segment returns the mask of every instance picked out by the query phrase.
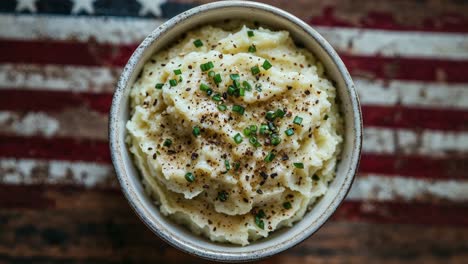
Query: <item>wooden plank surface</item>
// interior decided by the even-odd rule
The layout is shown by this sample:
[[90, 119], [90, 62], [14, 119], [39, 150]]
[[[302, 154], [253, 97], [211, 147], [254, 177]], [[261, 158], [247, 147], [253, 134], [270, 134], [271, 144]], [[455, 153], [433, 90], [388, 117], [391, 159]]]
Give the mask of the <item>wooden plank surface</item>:
[[[138, 43], [154, 28], [180, 12], [211, 0], [106, 1], [2, 0], [0, 7], [0, 263], [205, 263], [205, 261], [178, 251], [159, 239], [146, 228], [131, 210], [120, 191], [109, 158], [107, 136], [108, 112], [113, 91], [122, 68]], [[317, 29], [339, 53], [352, 75], [362, 102], [365, 140], [359, 174], [348, 197], [329, 222], [313, 236], [297, 246], [262, 263], [468, 263], [468, 1], [452, 0], [394, 0], [390, 1], [358, 0], [262, 0], [294, 14]]]

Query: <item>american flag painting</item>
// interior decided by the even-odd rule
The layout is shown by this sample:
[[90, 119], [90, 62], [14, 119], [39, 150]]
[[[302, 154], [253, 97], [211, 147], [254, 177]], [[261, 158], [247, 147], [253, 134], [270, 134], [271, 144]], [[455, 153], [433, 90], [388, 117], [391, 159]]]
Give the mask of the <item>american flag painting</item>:
[[[179, 0], [1, 0], [0, 5], [0, 263], [200, 263], [204, 261], [178, 251], [157, 238], [136, 217], [121, 194], [110, 160], [107, 136], [107, 123], [112, 94], [121, 71], [135, 48], [151, 31], [166, 20], [188, 9], [211, 1]], [[348, 196], [333, 217], [314, 236], [297, 246], [263, 262], [265, 263], [468, 263], [468, 1], [452, 0], [378, 0], [297, 0], [265, 0], [264, 2], [291, 12], [317, 29], [336, 49], [351, 73], [361, 100], [364, 122], [363, 152], [358, 175]]]

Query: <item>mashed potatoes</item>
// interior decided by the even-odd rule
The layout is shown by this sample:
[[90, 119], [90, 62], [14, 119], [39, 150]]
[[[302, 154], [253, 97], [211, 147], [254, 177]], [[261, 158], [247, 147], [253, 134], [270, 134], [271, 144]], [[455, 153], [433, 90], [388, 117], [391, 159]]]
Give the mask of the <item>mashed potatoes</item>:
[[189, 33], [173, 46], [154, 55], [147, 63], [131, 91], [131, 119], [127, 124], [128, 135], [127, 142], [142, 176], [145, 187], [158, 204], [162, 213], [187, 226], [195, 233], [204, 235], [215, 241], [246, 245], [251, 241], [263, 237], [283, 226], [289, 226], [302, 218], [308, 208], [327, 191], [328, 183], [333, 179], [342, 136], [341, 121], [335, 101], [336, 91], [332, 83], [324, 77], [322, 65], [306, 50], [296, 47], [287, 31], [272, 31], [262, 28], [250, 29], [244, 25], [231, 31], [209, 25]]

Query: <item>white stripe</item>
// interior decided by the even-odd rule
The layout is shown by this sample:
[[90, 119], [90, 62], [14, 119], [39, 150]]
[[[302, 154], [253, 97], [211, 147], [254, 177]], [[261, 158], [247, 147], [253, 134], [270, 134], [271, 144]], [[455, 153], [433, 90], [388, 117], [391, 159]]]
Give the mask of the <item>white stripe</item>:
[[33, 136], [56, 137], [63, 137], [80, 139], [103, 140], [107, 140], [107, 133], [108, 115], [91, 111], [86, 109], [73, 108], [58, 112], [25, 112], [25, 113], [10, 111], [0, 111], [0, 134], [7, 135]]
[[0, 132], [9, 133], [23, 136], [27, 136], [42, 135], [46, 137], [50, 137], [56, 135], [60, 128], [59, 121], [45, 113], [29, 112], [23, 116], [13, 112], [7, 111], [0, 111]]
[[[57, 40], [76, 40], [84, 42], [93, 41], [100, 43], [127, 44], [136, 44], [164, 21], [154, 19], [110, 17], [80, 17], [11, 15], [1, 15], [0, 20], [0, 38], [4, 38], [28, 40], [46, 39]], [[461, 60], [468, 59], [468, 34], [456, 33], [414, 32], [349, 28], [318, 26], [316, 28], [337, 50], [357, 55], [373, 55], [411, 57], [425, 57]]]
[[14, 64], [0, 64], [0, 89], [5, 88], [23, 88], [32, 89], [83, 92], [113, 92], [116, 83], [121, 71], [121, 68], [97, 67], [82, 67], [74, 66], [52, 65], [15, 64]]
[[393, 201], [397, 200], [412, 201], [427, 200], [431, 201], [435, 199], [447, 200], [457, 202], [468, 202], [468, 181], [462, 180], [434, 180], [410, 178], [401, 176], [397, 177], [393, 176], [389, 177], [382, 175], [363, 175], [357, 177], [347, 197], [347, 200], [383, 201]]
[[396, 153], [422, 155], [429, 156], [442, 156], [452, 152], [461, 153], [468, 153], [468, 132], [453, 132], [430, 130], [426, 130], [418, 132], [406, 129], [393, 129], [370, 127], [365, 127], [363, 135], [363, 152], [377, 154], [392, 154]]
[[0, 16], [0, 38], [4, 38], [24, 40], [37, 40], [43, 39], [58, 40], [62, 41], [67, 40], [74, 40], [83, 42], [92, 41], [100, 43], [127, 44], [137, 44], [143, 40], [148, 34], [162, 24], [162, 20], [134, 18], [110, 17], [63, 16], [55, 16], [39, 15], [35, 16], [21, 15], [6, 15], [4, 14]]
[[[16, 185], [22, 184], [26, 185], [37, 184], [71, 184], [88, 188], [98, 186], [118, 186], [112, 169], [110, 165], [105, 165], [88, 162], [71, 162], [52, 160], [16, 159], [0, 159], [0, 183]], [[405, 177], [388, 177], [384, 175], [363, 175], [357, 177], [350, 192], [347, 197], [347, 200], [382, 201], [387, 201], [402, 200], [411, 201], [425, 199], [442, 199], [452, 201], [461, 202], [468, 201], [468, 182], [460, 180], [435, 180], [417, 179]]]
[[0, 159], [0, 183], [7, 184], [75, 184], [80, 186], [91, 187], [102, 185], [117, 185], [114, 175], [113, 170], [110, 165], [105, 165], [89, 162], [74, 162], [51, 160], [17, 159]]
[[[5, 88], [21, 88], [47, 90], [74, 91], [75, 92], [113, 92], [115, 86], [122, 68], [94, 67], [87, 67], [52, 65], [14, 64], [0, 64], [0, 89]], [[454, 84], [408, 81], [394, 81], [372, 80], [361, 78], [354, 78], [356, 88], [359, 94], [362, 105], [379, 105], [390, 106], [399, 104], [409, 106], [413, 106], [433, 108], [451, 108], [468, 109], [468, 86], [465, 84]]]
[[439, 58], [457, 60], [464, 60], [468, 59], [468, 34], [428, 32], [394, 31], [351, 28], [328, 27], [318, 26], [317, 29], [336, 49], [350, 54], [371, 56], [378, 55], [392, 57], [396, 56], [401, 57], [424, 57]]
[[361, 103], [367, 105], [386, 105], [390, 106], [398, 104], [409, 106], [448, 108], [461, 108], [468, 109], [468, 84], [450, 84], [412, 81], [404, 81], [394, 80], [390, 81], [376, 80], [371, 80], [360, 78], [354, 78], [355, 86], [359, 94]]
[[[28, 112], [24, 114], [12, 111], [0, 111], [0, 134], [9, 135], [32, 136], [61, 137], [67, 137], [85, 139], [107, 140], [107, 115], [99, 113], [85, 113], [78, 110], [75, 112], [64, 113]], [[397, 153], [430, 156], [441, 156], [451, 153], [468, 153], [468, 132], [454, 132], [431, 130], [426, 130], [419, 132], [406, 129], [394, 129], [371, 127], [366, 127], [364, 130], [363, 152], [375, 154], [393, 154]], [[72, 116], [80, 116], [75, 118]]]

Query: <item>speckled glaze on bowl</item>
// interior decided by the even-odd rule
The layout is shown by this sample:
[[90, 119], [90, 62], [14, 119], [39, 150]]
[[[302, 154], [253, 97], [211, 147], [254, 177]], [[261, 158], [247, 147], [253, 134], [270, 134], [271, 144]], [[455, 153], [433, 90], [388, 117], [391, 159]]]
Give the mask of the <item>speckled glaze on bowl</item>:
[[[351, 78], [344, 64], [328, 42], [313, 29], [298, 18], [284, 11], [265, 4], [241, 1], [224, 1], [199, 6], [177, 16], [155, 29], [139, 46], [133, 54], [124, 69], [114, 94], [110, 113], [109, 130], [110, 147], [113, 163], [124, 194], [136, 213], [151, 230], [168, 243], [188, 253], [212, 260], [230, 262], [250, 261], [268, 257], [283, 251], [299, 243], [317, 231], [334, 212], [343, 200], [350, 188], [359, 162], [362, 132], [362, 120], [358, 98]], [[313, 52], [324, 65], [328, 76], [336, 82], [338, 95], [341, 103], [341, 109], [345, 122], [344, 142], [341, 160], [338, 165], [336, 178], [331, 182], [329, 189], [324, 196], [303, 219], [290, 228], [283, 228], [272, 233], [268, 238], [257, 241], [243, 247], [235, 245], [216, 243], [196, 235], [162, 215], [152, 201], [145, 193], [140, 182], [140, 177], [134, 165], [125, 143], [126, 132], [125, 125], [129, 117], [129, 91], [145, 63], [153, 53], [166, 46], [192, 28], [205, 24], [213, 24], [226, 18], [248, 20], [254, 19], [271, 28], [287, 30], [297, 42]]]

